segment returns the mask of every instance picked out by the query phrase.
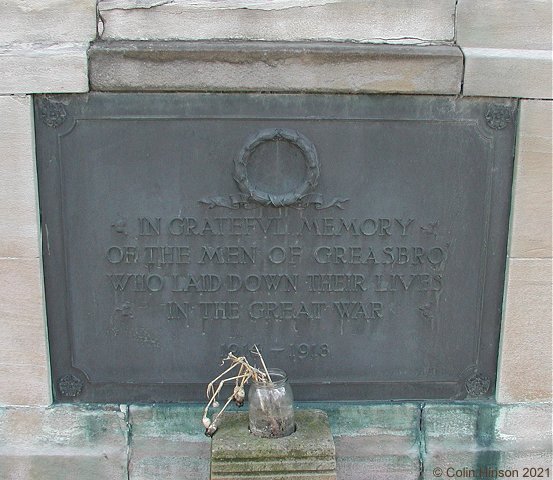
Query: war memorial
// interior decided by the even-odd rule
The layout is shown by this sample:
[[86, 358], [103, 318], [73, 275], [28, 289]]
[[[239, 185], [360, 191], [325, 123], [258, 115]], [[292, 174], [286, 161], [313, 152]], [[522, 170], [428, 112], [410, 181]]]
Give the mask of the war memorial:
[[[8, 2], [0, 7], [8, 28], [0, 34], [0, 479], [370, 479], [499, 478], [551, 478], [551, 1], [101, 0]], [[295, 430], [284, 438], [258, 438], [248, 430], [248, 399], [228, 408], [210, 434], [204, 436], [206, 385], [221, 372], [221, 361], [247, 357], [263, 373], [267, 364], [285, 371], [294, 396]], [[242, 365], [235, 383], [248, 382]]]

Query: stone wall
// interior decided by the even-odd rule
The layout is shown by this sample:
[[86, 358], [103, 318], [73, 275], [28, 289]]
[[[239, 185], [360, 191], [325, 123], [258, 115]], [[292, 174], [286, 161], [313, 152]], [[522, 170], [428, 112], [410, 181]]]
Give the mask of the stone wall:
[[[551, 403], [552, 175], [551, 0], [203, 0], [99, 0], [3, 0], [0, 5], [3, 26], [0, 35], [0, 322], [0, 438], [0, 478], [62, 478], [56, 468], [36, 471], [28, 466], [13, 467], [15, 456], [21, 461], [21, 445], [28, 445], [31, 459], [70, 450], [55, 450], [62, 430], [55, 430], [55, 410], [50, 410], [51, 396], [41, 262], [41, 235], [49, 235], [39, 229], [31, 94], [111, 90], [169, 90], [196, 91], [214, 90], [384, 92], [521, 98], [517, 143], [513, 201], [496, 401], [503, 409], [494, 417], [505, 423], [504, 412], [520, 412], [519, 420], [495, 430], [506, 443], [516, 438], [539, 456], [551, 426], [544, 419]], [[116, 462], [94, 478], [127, 478], [128, 408], [103, 415], [108, 425], [81, 454], [94, 471], [94, 451]], [[430, 408], [433, 429], [424, 446], [434, 452], [449, 448], [439, 440], [448, 432], [453, 440], [473, 424], [469, 407], [460, 406], [454, 415], [448, 405]], [[357, 443], [359, 431], [342, 428], [337, 443], [361, 462], [356, 469], [342, 462], [342, 478], [360, 479], [374, 453]], [[171, 53], [171, 42], [162, 45], [170, 52], [152, 75], [147, 48], [128, 56], [134, 40], [194, 40], [184, 52]], [[169, 462], [163, 468], [148, 466], [154, 474], [137, 473], [130, 478], [171, 478], [177, 467]], [[30, 440], [37, 431], [55, 433], [51, 451], [38, 439]], [[116, 432], [121, 445], [102, 448], [106, 430]], [[88, 417], [79, 410], [74, 422], [66, 428], [76, 434]], [[119, 43], [108, 48], [101, 42], [88, 53], [89, 43], [94, 39]], [[212, 40], [259, 40], [245, 45], [239, 43], [223, 44]], [[6, 428], [23, 432], [4, 443]], [[352, 42], [365, 44], [353, 53], [347, 50]], [[444, 419], [458, 418], [456, 431]], [[482, 453], [483, 445], [477, 442], [470, 450]], [[530, 433], [525, 423], [539, 425]], [[193, 455], [180, 463], [190, 466]], [[143, 472], [136, 462], [133, 472]], [[240, 63], [231, 59], [239, 53]], [[396, 478], [412, 478], [400, 473]]]

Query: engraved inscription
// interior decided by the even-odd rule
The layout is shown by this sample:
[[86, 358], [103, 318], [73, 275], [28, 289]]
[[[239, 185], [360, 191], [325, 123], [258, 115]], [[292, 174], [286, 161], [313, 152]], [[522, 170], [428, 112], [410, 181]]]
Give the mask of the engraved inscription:
[[[184, 322], [189, 328], [196, 323], [204, 334], [220, 322], [246, 320], [254, 327], [261, 322], [265, 324], [279, 324], [281, 331], [297, 332], [314, 322], [336, 323], [338, 335], [355, 334], [365, 330], [369, 323], [389, 320], [391, 295], [407, 295], [419, 298], [422, 303], [419, 309], [423, 318], [432, 318], [428, 294], [439, 294], [444, 288], [443, 272], [448, 260], [448, 244], [439, 242], [437, 229], [432, 229], [434, 245], [419, 246], [413, 238], [417, 232], [427, 233], [427, 224], [436, 226], [438, 222], [419, 222], [414, 218], [349, 218], [344, 216], [317, 218], [289, 214], [283, 217], [171, 217], [148, 216], [136, 218], [136, 231], [128, 233], [138, 241], [106, 247], [105, 262], [120, 269], [106, 275], [106, 280], [115, 293], [158, 295], [166, 320]], [[260, 234], [269, 239], [264, 245], [248, 245], [246, 239]], [[253, 294], [247, 302], [228, 301], [236, 294], [246, 295]], [[313, 239], [308, 241], [309, 247], [290, 243], [289, 238]], [[198, 238], [210, 238], [213, 244], [193, 243]], [[321, 267], [332, 267], [332, 273], [314, 273]], [[234, 274], [221, 269], [226, 265], [238, 268]], [[278, 267], [287, 269], [278, 274], [270, 270]], [[321, 358], [331, 357], [326, 348]], [[354, 245], [355, 239], [363, 239], [363, 244]], [[298, 347], [299, 359], [304, 349]], [[170, 240], [172, 245], [162, 244]]]

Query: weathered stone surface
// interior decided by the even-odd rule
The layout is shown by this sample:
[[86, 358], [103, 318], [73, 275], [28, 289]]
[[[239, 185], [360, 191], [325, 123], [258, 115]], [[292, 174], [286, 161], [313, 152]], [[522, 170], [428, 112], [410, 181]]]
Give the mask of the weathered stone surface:
[[204, 428], [201, 423], [203, 407], [190, 405], [158, 405], [154, 406], [130, 406], [130, 420], [132, 428], [132, 435], [130, 451], [129, 474], [129, 480], [157, 480], [163, 478], [176, 478], [200, 480], [208, 480], [210, 465], [210, 441], [203, 433]]
[[24, 1], [0, 1], [0, 18], [2, 18], [2, 28], [0, 32], [0, 43], [27, 42], [72, 42], [85, 41], [94, 39], [96, 35], [96, 0], [26, 0]]
[[51, 403], [51, 396], [49, 384], [49, 373], [43, 300], [41, 265], [39, 259], [13, 259], [1, 258], [0, 263], [0, 317], [2, 324], [0, 331], [0, 405], [45, 405]]
[[541, 50], [517, 50], [478, 48], [462, 48], [465, 58], [465, 69], [463, 93], [467, 95], [506, 97], [539, 98], [552, 98], [552, 80], [551, 76], [552, 62], [552, 52]]
[[[382, 455], [367, 454], [363, 456], [359, 447], [369, 440], [358, 437], [351, 439], [345, 439], [340, 437], [335, 439], [337, 452], [337, 472], [337, 476], [338, 480], [366, 480], [369, 478], [372, 480], [420, 480], [419, 460], [415, 456], [409, 457], [402, 455], [400, 451], [396, 454]], [[353, 456], [340, 455], [339, 451], [349, 449], [353, 452]]]
[[[342, 480], [393, 479], [436, 479], [435, 468], [442, 469], [442, 478], [462, 478], [454, 470], [505, 469], [518, 469], [522, 479], [523, 468], [551, 468], [551, 403], [534, 403], [509, 405], [453, 403], [425, 404], [401, 403], [356, 405], [340, 404], [318, 404], [327, 407], [337, 446], [338, 460], [338, 478]], [[0, 408], [0, 478], [10, 480], [50, 480], [71, 479], [100, 480], [176, 479], [209, 480], [209, 440], [204, 436], [200, 420], [202, 407], [194, 405], [131, 406], [131, 416], [126, 416], [126, 409], [113, 405], [81, 406], [58, 405], [50, 408]], [[247, 413], [229, 415], [214, 438], [214, 443], [227, 433], [231, 437], [225, 452], [230, 454], [227, 464], [244, 436], [251, 437], [247, 430]], [[413, 455], [418, 451], [421, 473], [408, 470], [404, 454], [411, 443]], [[348, 449], [350, 456], [365, 457], [365, 462], [340, 463], [339, 448]], [[247, 476], [243, 478], [313, 479], [325, 477], [305, 475], [296, 476], [288, 475], [271, 477]], [[234, 420], [238, 421], [242, 432], [230, 433]], [[298, 418], [302, 418], [304, 407], [312, 408], [316, 404], [303, 404], [298, 412]], [[269, 455], [275, 456], [274, 439], [264, 439], [271, 444]], [[245, 462], [248, 468], [256, 468], [255, 462]], [[313, 447], [320, 452], [321, 443]], [[422, 423], [419, 415], [423, 411]]]
[[497, 401], [506, 403], [520, 401], [550, 401], [552, 393], [551, 376], [552, 352], [552, 300], [552, 259], [509, 259], [506, 287], [506, 301], [502, 329], [498, 371]]
[[336, 472], [335, 449], [326, 414], [319, 410], [297, 410], [296, 415], [296, 432], [289, 436], [276, 439], [258, 437], [251, 434], [248, 428], [248, 413], [228, 413], [223, 418], [218, 431], [213, 438], [211, 456], [211, 480], [235, 480], [243, 478], [251, 478], [273, 480], [282, 480], [298, 476], [307, 480], [336, 480]]
[[533, 403], [504, 405], [499, 408], [496, 424], [496, 440], [507, 448], [514, 450], [520, 449], [537, 450], [551, 450], [552, 428], [552, 405], [549, 398], [549, 403]]
[[[460, 475], [455, 476], [455, 471], [464, 469], [477, 471], [472, 477], [478, 477], [479, 471], [520, 468], [519, 478], [522, 478], [522, 467], [535, 467], [548, 468], [551, 464], [551, 404], [536, 404], [500, 406], [492, 404], [469, 405], [465, 404], [435, 405], [426, 405], [423, 416], [424, 442], [425, 449], [424, 462], [424, 478], [429, 480], [441, 476], [445, 478], [460, 478]], [[438, 470], [442, 475], [435, 475]], [[470, 477], [467, 472], [464, 477]]]
[[126, 480], [127, 442], [127, 428], [124, 414], [115, 406], [97, 407], [93, 408], [60, 405], [50, 408], [0, 408], [0, 478], [10, 480], [55, 480], [75, 478], [90, 480], [106, 479], [115, 480]]
[[82, 92], [88, 92], [87, 48], [86, 44], [67, 44], [46, 46], [37, 44], [21, 44], [8, 46], [0, 46], [0, 94], [15, 93], [49, 93]]
[[105, 0], [98, 3], [102, 22], [99, 29], [105, 39], [174, 39], [191, 40], [214, 39], [269, 40], [339, 40], [409, 43], [427, 43], [431, 41], [453, 41], [454, 23], [455, 0], [418, 0], [415, 7], [410, 0], [376, 0], [372, 1], [340, 0], [289, 0], [248, 2], [241, 0], [207, 1], [194, 1], [184, 0], [170, 1]]
[[399, 404], [385, 403], [383, 404], [351, 405], [326, 405], [325, 410], [328, 414], [336, 448], [337, 475], [339, 479], [358, 480], [365, 480], [370, 473], [370, 479], [383, 480], [403, 480], [419, 478], [419, 445], [420, 405], [413, 403]]
[[34, 155], [32, 104], [30, 97], [0, 96], [0, 230], [0, 316], [2, 323], [0, 334], [0, 405], [45, 405], [51, 402], [45, 319], [44, 314], [41, 265], [39, 257], [38, 219]]
[[457, 8], [456, 23], [457, 42], [460, 46], [465, 47], [528, 49], [536, 49], [551, 50], [551, 1], [543, 0], [489, 0], [484, 2], [480, 0], [459, 0]]
[[553, 102], [549, 101], [525, 100], [520, 102], [520, 109], [517, 145], [511, 231], [510, 252], [511, 257], [519, 258], [552, 257], [552, 161], [551, 157], [552, 147], [552, 124]]
[[171, 42], [165, 43], [139, 42], [97, 43], [90, 51], [90, 74], [92, 88], [97, 90], [196, 91], [280, 91], [347, 92], [386, 92], [451, 94], [459, 92], [462, 68], [462, 56], [456, 47], [422, 47], [372, 46], [353, 44], [262, 43], [258, 42], [238, 43], [205, 43]]
[[51, 403], [52, 397], [49, 384], [50, 380], [50, 375], [49, 366], [45, 364], [41, 365], [4, 363], [0, 363], [0, 405], [17, 405], [21, 406], [30, 405], [47, 405]]
[[0, 175], [0, 249], [0, 257], [24, 257], [37, 258], [39, 254], [38, 223], [36, 187], [36, 169], [34, 159], [32, 103], [31, 97], [0, 96]]
[[[343, 436], [374, 436], [387, 435], [395, 446], [399, 441], [405, 445], [412, 445], [419, 427], [420, 411], [421, 406], [417, 403], [411, 402], [400, 403], [390, 402], [373, 402], [366, 404], [344, 403], [315, 403], [307, 402], [300, 405], [306, 408], [321, 408], [327, 413], [332, 434], [336, 437]], [[378, 449], [389, 447], [379, 441]]]
[[476, 441], [475, 435], [491, 435], [490, 430], [495, 428], [495, 419], [499, 411], [499, 407], [491, 403], [481, 404], [426, 404], [423, 413], [422, 422], [426, 451], [431, 454], [435, 451], [446, 450], [472, 450], [471, 448]]

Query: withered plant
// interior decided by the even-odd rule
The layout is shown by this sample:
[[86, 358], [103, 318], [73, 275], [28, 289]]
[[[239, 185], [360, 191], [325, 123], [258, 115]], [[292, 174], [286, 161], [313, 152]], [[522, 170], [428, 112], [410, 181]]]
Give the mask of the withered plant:
[[[230, 365], [225, 370], [207, 385], [207, 393], [208, 402], [204, 410], [202, 421], [205, 428], [205, 436], [212, 437], [217, 430], [222, 413], [232, 401], [239, 407], [243, 406], [245, 398], [245, 386], [251, 378], [256, 383], [268, 384], [273, 383], [263, 358], [257, 346], [255, 344], [251, 353], [260, 359], [262, 370], [250, 364], [245, 356], [236, 356], [230, 351], [220, 366]], [[212, 419], [208, 416], [210, 407], [216, 409], [220, 407], [218, 399], [223, 386], [234, 383], [233, 393], [226, 400], [224, 404]]]

